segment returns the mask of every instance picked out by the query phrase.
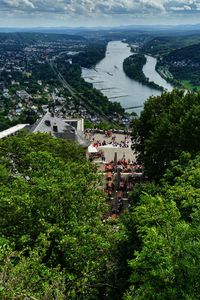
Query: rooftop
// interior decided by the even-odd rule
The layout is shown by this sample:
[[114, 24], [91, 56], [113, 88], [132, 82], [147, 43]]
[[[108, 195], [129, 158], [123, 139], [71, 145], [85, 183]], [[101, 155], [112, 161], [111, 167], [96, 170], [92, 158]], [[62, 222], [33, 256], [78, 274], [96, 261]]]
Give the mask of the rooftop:
[[[78, 132], [77, 132], [76, 128], [69, 124], [68, 125], [69, 120], [56, 116], [55, 114], [48, 111], [42, 118], [35, 123], [31, 129], [31, 132], [35, 133], [38, 132], [44, 133], [48, 133], [57, 138], [63, 138], [69, 140], [76, 141], [81, 145], [85, 147], [87, 147], [88, 146], [90, 142], [84, 138], [84, 136]], [[74, 121], [70, 118], [70, 122]], [[74, 120], [75, 121], [78, 119]]]
[[0, 133], [0, 139], [1, 139], [10, 135], [14, 134], [23, 129], [27, 127], [28, 126], [30, 125], [28, 124], [19, 124], [17, 125], [12, 127], [1, 132]]

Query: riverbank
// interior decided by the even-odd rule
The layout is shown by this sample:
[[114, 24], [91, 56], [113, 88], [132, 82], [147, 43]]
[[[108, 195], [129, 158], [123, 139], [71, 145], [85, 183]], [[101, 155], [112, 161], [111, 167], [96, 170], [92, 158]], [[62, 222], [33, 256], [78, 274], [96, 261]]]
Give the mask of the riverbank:
[[[103, 94], [112, 102], [114, 101], [119, 102], [124, 109], [132, 107], [128, 112], [134, 112], [139, 115], [143, 108], [143, 104], [149, 97], [154, 96], [159, 96], [161, 93], [161, 91], [148, 86], [144, 85], [137, 81], [130, 78], [124, 73], [123, 68], [123, 61], [132, 54], [131, 50], [127, 43], [119, 41], [112, 41], [108, 43], [105, 58], [103, 59], [96, 65], [95, 69], [82, 68], [82, 76], [86, 81], [90, 83]], [[146, 77], [149, 77], [151, 81], [153, 81], [167, 90], [172, 90], [172, 87], [155, 71], [156, 59], [149, 56], [145, 56], [147, 57], [147, 62], [143, 70]]]
[[147, 62], [147, 58], [142, 54], [134, 54], [124, 60], [123, 65], [123, 69], [126, 75], [132, 79], [137, 81], [151, 88], [152, 88], [156, 89], [160, 91], [164, 91], [164, 87], [160, 86], [154, 82], [149, 80], [150, 79], [146, 77], [143, 71], [143, 67], [145, 66]]
[[190, 81], [188, 80], [179, 80], [175, 79], [173, 75], [169, 72], [168, 68], [158, 62], [157, 62], [156, 66], [156, 70], [160, 75], [160, 76], [175, 87], [177, 88], [184, 89], [192, 91], [198, 91], [200, 90], [200, 86], [196, 86], [192, 85]]
[[155, 68], [158, 74], [165, 80], [169, 83], [173, 85], [175, 87], [179, 87], [177, 88], [183, 87], [181, 83], [175, 79], [174, 78], [172, 74], [170, 73], [168, 69], [159, 63], [159, 61], [157, 61]]

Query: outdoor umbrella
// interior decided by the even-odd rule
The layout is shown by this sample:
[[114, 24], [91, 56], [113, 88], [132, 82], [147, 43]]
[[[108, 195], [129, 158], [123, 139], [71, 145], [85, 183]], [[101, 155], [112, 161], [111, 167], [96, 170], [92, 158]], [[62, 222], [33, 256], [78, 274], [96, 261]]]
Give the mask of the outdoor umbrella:
[[88, 152], [91, 153], [96, 153], [99, 151], [96, 149], [97, 148], [91, 145], [88, 147]]

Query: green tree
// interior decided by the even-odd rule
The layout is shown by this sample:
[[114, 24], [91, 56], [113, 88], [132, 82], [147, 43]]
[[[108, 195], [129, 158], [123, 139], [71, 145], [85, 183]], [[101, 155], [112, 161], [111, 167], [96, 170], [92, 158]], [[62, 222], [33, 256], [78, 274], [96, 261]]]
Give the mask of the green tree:
[[[199, 194], [200, 182], [200, 156], [197, 156], [194, 160], [190, 160], [188, 155], [184, 154], [179, 161], [173, 162], [170, 170], [168, 170], [156, 195], [155, 192], [156, 189], [148, 188], [149, 194], [142, 192], [139, 199], [135, 191], [137, 201], [134, 206], [134, 197], [132, 204], [133, 205], [132, 212], [128, 215], [129, 221], [129, 232], [132, 231], [133, 243], [136, 241], [134, 245], [134, 253], [132, 257], [129, 261], [129, 267], [131, 268], [130, 285], [129, 289], [123, 298], [127, 300], [136, 299], [199, 299], [200, 277], [199, 265], [200, 261], [200, 228], [199, 224], [200, 210], [200, 198]], [[174, 173], [174, 181], [171, 180]]]
[[161, 178], [164, 172], [169, 166], [171, 161], [177, 159], [184, 150], [190, 152], [193, 157], [200, 151], [199, 139], [200, 133], [200, 128], [199, 124], [200, 120], [200, 94], [194, 93], [188, 93], [184, 95], [184, 91], [174, 91], [170, 93], [164, 93], [160, 96], [156, 97], [151, 97], [145, 104], [144, 109], [139, 119], [134, 121], [133, 128], [134, 149], [138, 154], [138, 158], [145, 166], [145, 170], [149, 177], [157, 179]]
[[111, 244], [114, 240], [115, 233], [112, 232], [112, 227], [106, 222], [102, 222], [107, 210], [104, 196], [98, 188], [99, 184], [99, 179], [93, 166], [85, 159], [83, 149], [76, 144], [56, 139], [44, 134], [26, 134], [7, 138], [0, 141], [1, 180], [0, 201], [0, 236], [5, 242], [0, 250], [1, 263], [0, 272], [0, 298], [5, 300], [16, 299], [98, 299], [101, 295], [105, 295], [108, 286], [107, 277], [110, 255]]

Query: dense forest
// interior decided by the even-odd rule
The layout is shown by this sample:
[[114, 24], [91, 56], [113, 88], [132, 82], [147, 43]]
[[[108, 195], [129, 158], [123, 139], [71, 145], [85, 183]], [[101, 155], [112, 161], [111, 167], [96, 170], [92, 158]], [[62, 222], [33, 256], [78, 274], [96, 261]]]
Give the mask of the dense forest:
[[178, 34], [174, 36], [158, 36], [146, 41], [141, 45], [140, 50], [141, 53], [147, 53], [158, 58], [158, 63], [156, 67], [157, 71], [169, 81], [178, 87], [183, 87], [190, 90], [200, 90], [200, 83], [199, 78], [200, 74], [199, 69], [199, 60], [200, 38], [199, 34], [194, 34], [183, 36]]
[[145, 55], [141, 54], [134, 54], [124, 60], [123, 65], [123, 69], [126, 75], [132, 79], [133, 79], [139, 82], [152, 88], [157, 89], [163, 91], [163, 87], [162, 87], [151, 81], [148, 80], [150, 79], [146, 77], [143, 71], [143, 68], [146, 63], [147, 59], [146, 59]]
[[85, 160], [83, 149], [72, 143], [54, 139], [47, 135], [38, 134], [13, 137], [1, 141], [0, 150], [1, 163], [0, 182], [1, 187], [0, 214], [0, 263], [0, 299], [97, 299], [106, 282], [105, 275], [107, 261], [111, 244], [116, 238], [109, 233], [109, 225], [101, 223], [107, 210], [103, 195], [97, 188], [99, 181], [93, 166]]
[[77, 63], [81, 66], [86, 68], [90, 68], [95, 66], [98, 62], [104, 58], [105, 56], [107, 45], [107, 43], [105, 42], [98, 42], [94, 43], [89, 43], [84, 50], [80, 52], [72, 57], [72, 61], [73, 63]]
[[145, 40], [142, 46], [141, 45], [141, 50], [142, 52], [151, 54], [153, 56], [162, 56], [167, 55], [171, 52], [177, 49], [183, 48], [189, 46], [194, 45], [200, 42], [200, 38], [199, 34], [191, 34], [181, 35], [177, 33], [175, 36], [170, 35], [168, 32], [167, 36], [162, 36], [158, 33], [157, 36], [155, 36], [146, 41]]
[[62, 41], [63, 42], [72, 40], [75, 41], [85, 40], [85, 38], [81, 36], [77, 35], [66, 34], [47, 33], [43, 34], [45, 33], [23, 32], [14, 32], [4, 33], [0, 32], [0, 41], [3, 42], [8, 42], [8, 44], [12, 41], [16, 41], [16, 46], [19, 44], [24, 45], [28, 45], [33, 43], [48, 42]]
[[144, 163], [146, 172], [150, 178], [160, 178], [172, 160], [176, 160], [181, 155], [182, 151], [188, 151], [194, 158], [200, 150], [199, 138], [200, 134], [200, 128], [199, 124], [200, 120], [200, 94], [189, 92], [185, 94], [184, 91], [175, 90], [170, 93], [163, 93], [161, 97], [152, 97], [145, 103], [144, 108], [139, 119], [134, 121], [133, 132], [133, 136], [135, 143], [134, 148], [138, 153], [138, 159]]
[[123, 300], [164, 299], [199, 299], [200, 279], [199, 265], [200, 261], [200, 198], [199, 194], [200, 184], [200, 147], [199, 143], [200, 103], [200, 94], [194, 93], [185, 94], [179, 90], [149, 99], [146, 103], [139, 119], [134, 120], [133, 129], [134, 151], [138, 152], [138, 161], [145, 163], [145, 171], [149, 179], [146, 183], [137, 184], [129, 196], [130, 208], [118, 219], [109, 219], [109, 207], [105, 195], [99, 188], [102, 184], [102, 179], [93, 165], [86, 160], [84, 150], [74, 143], [52, 138], [48, 135], [23, 133], [0, 141], [0, 299], [5, 300], [18, 299], [22, 300], [93, 299]]
[[171, 72], [175, 79], [182, 81], [188, 81], [194, 88], [200, 86], [200, 43], [193, 45], [189, 46], [179, 49], [173, 51], [163, 58], [161, 65], [163, 65], [167, 66], [170, 72]]

